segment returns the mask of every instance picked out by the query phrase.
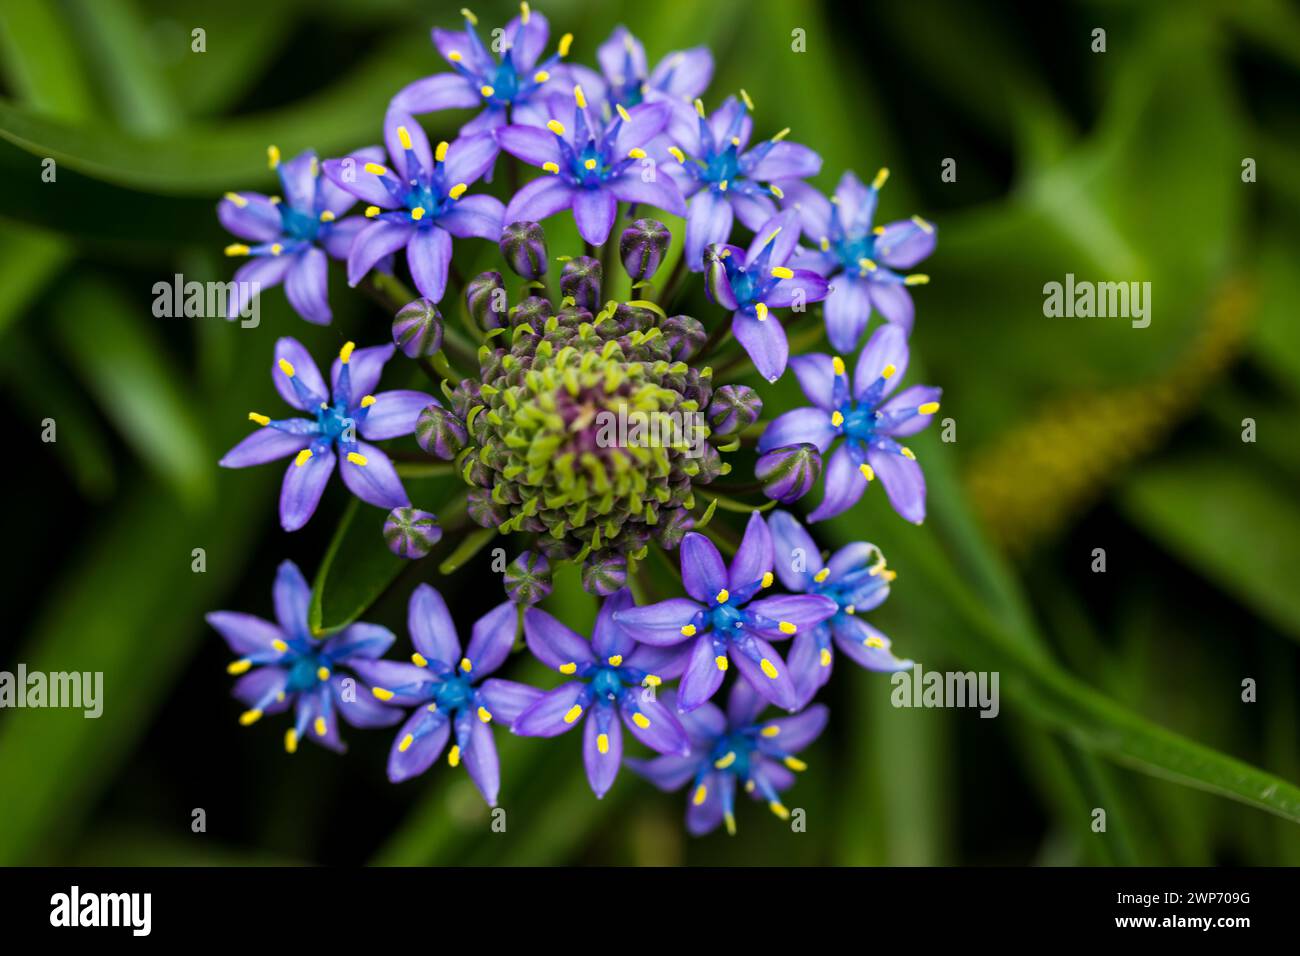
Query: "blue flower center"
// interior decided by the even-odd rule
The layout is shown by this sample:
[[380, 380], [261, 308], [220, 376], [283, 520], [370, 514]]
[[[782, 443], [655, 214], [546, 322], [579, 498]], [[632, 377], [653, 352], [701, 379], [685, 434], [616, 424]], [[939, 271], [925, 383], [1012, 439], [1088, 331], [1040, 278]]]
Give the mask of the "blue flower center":
[[749, 618], [747, 614], [740, 609], [729, 603], [716, 606], [709, 611], [712, 632], [725, 639], [748, 623]]
[[323, 223], [316, 217], [293, 208], [286, 202], [280, 202], [278, 206], [284, 235], [289, 238], [300, 241], [311, 242], [324, 235], [328, 230], [329, 224]]
[[847, 438], [867, 444], [875, 436], [877, 423], [879, 419], [878, 414], [873, 408], [850, 401], [841, 406], [840, 411], [843, 416], [843, 421], [841, 427], [843, 433]]
[[730, 183], [739, 180], [741, 173], [738, 152], [734, 145], [729, 145], [726, 149], [719, 153], [709, 156], [699, 175], [703, 181], [716, 186], [724, 182]]
[[872, 233], [868, 232], [857, 236], [842, 236], [832, 239], [831, 251], [846, 271], [852, 274], [863, 272], [863, 260], [874, 261], [876, 254], [876, 236]]
[[498, 65], [489, 82], [493, 90], [490, 100], [506, 104], [511, 103], [520, 91], [519, 75], [513, 64], [509, 51]]
[[339, 401], [316, 410], [316, 416], [319, 433], [323, 439], [329, 442], [337, 442], [350, 427], [355, 427], [355, 420], [349, 415], [348, 410], [343, 402]]
[[620, 700], [624, 692], [625, 683], [624, 679], [625, 675], [621, 673], [619, 668], [607, 666], [602, 666], [593, 674], [589, 685], [593, 697], [599, 699], [603, 698], [612, 701]]
[[587, 188], [599, 188], [613, 171], [607, 157], [593, 138], [581, 151], [575, 152], [570, 168], [570, 178], [573, 184]]
[[451, 676], [435, 685], [433, 692], [433, 699], [441, 712], [448, 713], [456, 713], [473, 703], [475, 693], [468, 679], [461, 676]]
[[317, 685], [321, 679], [319, 675], [320, 668], [324, 667], [328, 670], [330, 665], [323, 657], [311, 653], [299, 654], [288, 667], [288, 675], [286, 687], [286, 692], [299, 692], [307, 690]]
[[717, 762], [726, 760], [730, 754], [735, 758], [723, 769], [742, 780], [748, 779], [751, 754], [754, 748], [752, 740], [742, 732], [732, 732], [719, 738], [710, 755], [710, 763], [716, 766]]

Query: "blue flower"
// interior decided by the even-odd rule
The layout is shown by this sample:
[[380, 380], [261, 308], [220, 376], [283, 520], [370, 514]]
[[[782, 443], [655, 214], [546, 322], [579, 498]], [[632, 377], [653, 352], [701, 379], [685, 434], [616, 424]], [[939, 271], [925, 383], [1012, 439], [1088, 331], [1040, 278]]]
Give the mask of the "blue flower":
[[765, 699], [792, 712], [798, 705], [796, 688], [786, 665], [769, 641], [789, 638], [829, 617], [837, 608], [832, 600], [818, 595], [781, 595], [755, 599], [758, 593], [773, 584], [773, 546], [769, 530], [760, 513], [754, 512], [730, 568], [726, 567], [715, 545], [699, 532], [687, 533], [679, 546], [683, 584], [690, 598], [675, 598], [642, 607], [631, 607], [616, 612], [614, 621], [635, 634], [639, 642], [664, 647], [690, 642], [691, 652], [678, 694], [679, 709], [689, 712], [716, 694], [731, 663], [735, 663], [742, 674]]
[[311, 590], [297, 566], [289, 560], [280, 564], [272, 592], [277, 623], [239, 612], [217, 611], [206, 614], [206, 620], [226, 641], [238, 659], [226, 668], [231, 675], [240, 675], [233, 694], [248, 708], [240, 717], [241, 725], [251, 725], [263, 716], [295, 708], [294, 726], [285, 733], [285, 749], [292, 754], [304, 736], [340, 753], [346, 748], [339, 737], [338, 716], [357, 728], [391, 726], [401, 720], [402, 712], [375, 702], [366, 686], [347, 674], [384, 653], [394, 641], [394, 635], [382, 626], [355, 622], [324, 642], [315, 638], [307, 624]]
[[268, 147], [269, 164], [278, 173], [284, 196], [271, 197], [255, 192], [228, 192], [218, 204], [217, 214], [224, 228], [245, 241], [226, 246], [228, 256], [251, 256], [252, 260], [239, 268], [233, 277], [236, 287], [228, 302], [227, 318], [237, 318], [254, 295], [254, 282], [260, 291], [283, 283], [289, 303], [305, 319], [319, 325], [329, 325], [332, 315], [327, 299], [327, 255], [345, 260], [355, 237], [366, 222], [362, 217], [338, 218], [355, 204], [357, 198], [320, 177], [320, 164], [315, 153], [307, 150], [288, 162], [282, 162], [277, 146]]
[[895, 573], [887, 568], [884, 556], [876, 546], [862, 541], [841, 547], [824, 563], [816, 543], [792, 514], [775, 510], [768, 519], [776, 553], [775, 570], [783, 585], [792, 592], [821, 595], [836, 602], [836, 614], [795, 637], [788, 659], [802, 705], [806, 704], [829, 679], [832, 670], [834, 646], [867, 670], [890, 672], [910, 669], [913, 661], [897, 659], [891, 652], [889, 639], [860, 616], [878, 607], [887, 599]]
[[679, 720], [658, 698], [657, 688], [666, 680], [680, 675], [684, 656], [675, 651], [637, 644], [632, 635], [615, 623], [617, 613], [633, 606], [632, 593], [624, 587], [609, 596], [601, 607], [590, 643], [544, 611], [530, 607], [524, 614], [525, 637], [533, 656], [572, 680], [545, 694], [519, 715], [511, 729], [522, 736], [554, 737], [573, 729], [582, 718], [584, 729], [583, 757], [589, 783], [598, 798], [603, 796], [615, 781], [622, 759], [621, 720], [638, 740], [661, 754], [687, 754], [688, 740]]
[[705, 268], [704, 253], [708, 245], [729, 242], [735, 216], [752, 232], [758, 233], [777, 211], [774, 200], [783, 198], [785, 185], [821, 172], [822, 158], [807, 146], [785, 141], [788, 128], [748, 149], [752, 132], [751, 103], [742, 90], [742, 101], [730, 96], [711, 116], [706, 116], [702, 102], [696, 100], [697, 123], [689, 135], [682, 137], [667, 151], [676, 162], [665, 165], [665, 170], [677, 178], [684, 194], [690, 198], [684, 249], [689, 269], [698, 272]]
[[823, 705], [815, 705], [793, 716], [770, 720], [758, 720], [767, 702], [747, 681], [739, 680], [732, 687], [726, 714], [709, 702], [683, 715], [682, 721], [689, 738], [691, 750], [688, 756], [664, 756], [649, 760], [627, 760], [628, 766], [664, 791], [673, 791], [689, 784], [686, 820], [688, 831], [697, 836], [708, 833], [724, 822], [730, 834], [736, 833], [734, 802], [737, 783], [755, 800], [761, 800], [782, 820], [790, 815], [779, 794], [794, 785], [795, 775], [807, 767], [796, 755], [814, 741], [827, 723], [828, 711]]
[[408, 607], [408, 627], [415, 650], [411, 664], [391, 661], [370, 661], [358, 666], [358, 672], [373, 685], [372, 695], [386, 703], [417, 708], [395, 736], [388, 760], [388, 777], [394, 784], [426, 772], [455, 735], [447, 760], [452, 768], [463, 764], [488, 805], [496, 806], [500, 780], [499, 760], [490, 726], [494, 721], [508, 725], [542, 693], [525, 685], [501, 679], [485, 679], [508, 659], [516, 634], [518, 619], [515, 606], [508, 602], [499, 605], [474, 623], [469, 644], [463, 654], [456, 629], [442, 595], [428, 584], [420, 584], [412, 594]]
[[926, 488], [923, 474], [914, 453], [896, 440], [917, 433], [926, 427], [939, 409], [940, 388], [914, 385], [888, 398], [908, 367], [909, 349], [906, 335], [898, 325], [888, 324], [878, 328], [860, 354], [851, 387], [843, 359], [817, 354], [797, 357], [790, 363], [806, 396], [814, 405], [785, 412], [769, 423], [758, 443], [759, 452], [802, 443], [814, 444], [823, 455], [838, 438], [844, 438], [825, 468], [825, 495], [822, 502], [808, 517], [814, 522], [838, 515], [856, 504], [870, 482], [879, 476], [895, 511], [907, 520], [919, 525], [925, 518]]
[[324, 162], [324, 174], [338, 186], [370, 204], [364, 212], [371, 223], [358, 233], [348, 256], [348, 283], [354, 287], [379, 261], [404, 248], [412, 279], [423, 297], [437, 304], [445, 293], [452, 253], [452, 238], [478, 237], [497, 241], [501, 233], [503, 205], [493, 197], [481, 194], [466, 196], [466, 190], [490, 168], [496, 149], [491, 132], [442, 143], [433, 151], [422, 128], [412, 121], [402, 122], [390, 115], [385, 123], [385, 137], [392, 168], [372, 160], [373, 150]]
[[825, 321], [832, 346], [840, 352], [855, 351], [874, 307], [910, 336], [915, 308], [907, 287], [928, 283], [925, 274], [902, 275], [893, 270], [908, 270], [932, 253], [936, 243], [936, 228], [918, 216], [876, 227], [872, 225], [879, 191], [888, 177], [888, 170], [882, 168], [869, 186], [864, 186], [851, 171], [844, 173], [831, 201], [804, 183], [786, 183], [784, 204], [799, 211], [804, 232], [817, 246], [817, 250], [800, 250], [794, 264], [813, 270], [832, 280], [832, 289], [825, 302]]
[[232, 448], [219, 462], [222, 467], [241, 468], [295, 456], [285, 474], [280, 501], [280, 520], [286, 532], [301, 529], [313, 515], [328, 480], [338, 463], [345, 484], [361, 500], [389, 510], [411, 504], [392, 463], [384, 452], [360, 438], [379, 440], [412, 434], [421, 411], [438, 400], [422, 391], [398, 390], [374, 393], [384, 367], [395, 352], [393, 344], [355, 350], [352, 342], [345, 343], [332, 369], [332, 386], [328, 391], [317, 365], [298, 340], [287, 337], [277, 340], [272, 378], [278, 392], [287, 403], [313, 417], [275, 420], [253, 411], [248, 418], [262, 427]]
[[571, 208], [581, 237], [592, 245], [604, 244], [612, 228], [619, 201], [648, 205], [676, 215], [684, 215], [687, 209], [676, 184], [667, 175], [658, 175], [646, 149], [667, 124], [671, 110], [665, 102], [646, 103], [627, 109], [619, 105], [608, 121], [589, 105], [582, 87], [575, 85], [573, 97], [555, 96], [545, 99], [546, 115], [542, 126], [512, 125], [498, 131], [497, 138], [502, 148], [527, 163], [542, 168], [547, 174], [525, 185], [507, 205], [504, 222], [535, 221]]
[[798, 241], [797, 216], [792, 210], [774, 216], [761, 226], [747, 252], [733, 245], [712, 245], [706, 251], [706, 291], [713, 302], [733, 312], [732, 331], [746, 351], [760, 374], [769, 381], [775, 382], [785, 370], [788, 358], [788, 343], [783, 325], [771, 314], [771, 309], [792, 307], [799, 311], [827, 296], [828, 284], [819, 274], [808, 270], [789, 268], [786, 264]]

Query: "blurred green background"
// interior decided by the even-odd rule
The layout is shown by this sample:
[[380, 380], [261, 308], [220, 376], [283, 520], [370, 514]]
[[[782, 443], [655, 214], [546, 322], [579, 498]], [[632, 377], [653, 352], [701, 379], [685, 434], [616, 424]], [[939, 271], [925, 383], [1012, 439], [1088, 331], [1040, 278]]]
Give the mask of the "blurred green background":
[[[881, 545], [900, 578], [874, 621], [925, 668], [1001, 672], [1002, 714], [891, 708], [889, 679], [841, 663], [825, 695], [833, 717], [788, 803], [807, 810], [808, 832], [795, 835], [758, 805], [741, 808], [739, 837], [688, 838], [681, 824], [684, 795], [662, 795], [626, 771], [603, 802], [588, 793], [575, 740], [526, 741], [499, 734], [509, 830], [495, 835], [466, 776], [439, 765], [419, 781], [392, 788], [383, 777], [390, 733], [350, 731], [346, 758], [308, 747], [288, 758], [273, 727], [239, 728], [221, 643], [201, 618], [216, 607], [269, 615], [273, 567], [289, 556], [312, 578], [348, 500], [335, 483], [306, 531], [285, 536], [274, 516], [280, 469], [219, 472], [215, 460], [246, 431], [246, 411], [277, 407], [267, 373], [273, 339], [291, 333], [319, 354], [387, 336], [388, 317], [333, 275], [334, 326], [316, 330], [290, 312], [279, 289], [264, 296], [257, 330], [210, 319], [154, 319], [154, 282], [228, 277], [214, 203], [225, 189], [272, 189], [265, 145], [330, 155], [377, 140], [386, 100], [404, 83], [443, 69], [427, 29], [457, 24], [455, 6], [415, 1], [0, 0], [0, 383], [12, 438], [1, 669], [104, 671], [103, 718], [51, 710], [0, 712], [0, 863], [825, 864], [1300, 864], [1300, 665], [1300, 444], [1295, 423], [1300, 406], [1300, 176], [1300, 12], [1280, 0], [1041, 4], [949, 0], [865, 5], [743, 1], [537, 4], [584, 62], [619, 21], [645, 40], [652, 63], [672, 48], [709, 43], [718, 61], [709, 104], [744, 85], [755, 101], [759, 135], [787, 126], [827, 160], [817, 183], [829, 191], [843, 170], [893, 169], [879, 212], [887, 221], [920, 212], [941, 231], [918, 302], [911, 380], [942, 384], [958, 441], [943, 444], [934, 428], [915, 443], [930, 483], [930, 520], [918, 531], [890, 512], [879, 489], [820, 533], [824, 544], [864, 536]], [[1152, 323], [1043, 317], [1042, 286], [1071, 272], [1081, 279], [1152, 282]], [[365, 615], [399, 631], [410, 586], [424, 578], [455, 594], [462, 628], [500, 596], [481, 563], [444, 580], [424, 561]], [[592, 617], [592, 602], [567, 580], [551, 604], [580, 623]], [[764, 393], [771, 410], [800, 401], [789, 381]], [[488, 29], [515, 11], [494, 2], [475, 9]], [[486, 267], [486, 252], [461, 244], [461, 271]], [[693, 312], [710, 326], [722, 317], [697, 295]], [[383, 515], [366, 508], [358, 517], [373, 540]], [[426, 117], [431, 132], [449, 133], [459, 117]], [[206, 549], [207, 573], [191, 572], [192, 548]], [[206, 53], [189, 52], [193, 28], [206, 30]], [[40, 441], [44, 418], [57, 420], [57, 443]], [[1106, 549], [1107, 573], [1092, 573], [1093, 549]], [[1258, 702], [1241, 702], [1244, 679], [1258, 682]], [[1107, 809], [1107, 832], [1091, 831], [1095, 807]], [[193, 809], [206, 811], [207, 833], [191, 832]], [[40, 179], [45, 157], [57, 161], [57, 182]], [[957, 181], [940, 181], [944, 159], [956, 159]], [[1242, 182], [1244, 159], [1256, 161], [1258, 182]], [[806, 53], [791, 52], [794, 29], [806, 31]], [[1106, 53], [1091, 51], [1096, 27], [1106, 29]], [[1245, 418], [1256, 421], [1257, 441], [1241, 441]]]

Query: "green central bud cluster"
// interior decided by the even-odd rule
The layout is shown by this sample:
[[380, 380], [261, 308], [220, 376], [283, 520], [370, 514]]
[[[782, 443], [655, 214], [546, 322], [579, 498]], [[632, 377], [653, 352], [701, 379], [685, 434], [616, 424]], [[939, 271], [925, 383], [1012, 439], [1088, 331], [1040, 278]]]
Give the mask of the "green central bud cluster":
[[595, 315], [566, 296], [556, 313], [548, 300], [533, 295], [509, 311], [506, 323], [491, 332], [480, 352], [480, 379], [461, 383], [454, 392], [456, 413], [466, 422], [470, 442], [459, 458], [464, 478], [474, 486], [469, 511], [478, 523], [506, 532], [535, 532], [538, 548], [553, 559], [584, 560], [587, 575], [622, 574], [628, 560], [642, 557], [652, 536], [672, 548], [690, 527], [695, 483], [707, 483], [728, 470], [711, 441], [704, 414], [713, 393], [711, 368], [693, 369], [683, 360], [692, 350], [698, 325], [692, 318], [665, 316], [653, 302], [609, 303]]

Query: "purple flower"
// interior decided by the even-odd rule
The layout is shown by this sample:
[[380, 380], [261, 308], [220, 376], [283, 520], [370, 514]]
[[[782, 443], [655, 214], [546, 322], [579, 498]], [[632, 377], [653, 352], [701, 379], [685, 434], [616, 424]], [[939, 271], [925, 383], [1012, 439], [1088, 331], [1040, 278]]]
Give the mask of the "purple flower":
[[679, 675], [683, 655], [660, 648], [641, 646], [613, 620], [619, 612], [634, 606], [631, 592], [624, 587], [603, 602], [590, 643], [541, 609], [529, 608], [523, 618], [528, 647], [539, 661], [574, 679], [545, 694], [519, 715], [511, 729], [522, 736], [555, 737], [570, 730], [585, 716], [583, 754], [588, 780], [596, 797], [602, 797], [614, 783], [622, 758], [621, 720], [638, 740], [661, 754], [687, 754], [689, 741], [678, 719], [658, 698], [656, 689], [664, 679]]
[[[469, 10], [462, 10], [466, 23], [463, 31], [432, 29], [433, 43], [455, 72], [434, 75], [411, 83], [396, 94], [387, 109], [390, 116], [418, 115], [449, 109], [483, 109], [460, 129], [463, 137], [492, 131], [506, 124], [508, 116], [523, 124], [536, 120], [535, 104], [548, 90], [571, 81], [566, 67], [559, 62], [568, 52], [573, 36], [566, 33], [558, 43], [558, 52], [539, 63], [549, 37], [549, 24], [544, 15], [531, 11], [528, 3], [521, 3], [521, 14], [510, 21], [500, 33], [500, 59], [483, 42], [476, 31], [477, 19]], [[498, 149], [493, 142], [488, 166], [489, 176], [497, 155]], [[498, 49], [497, 30], [493, 30], [493, 49]], [[535, 123], [543, 126], [545, 117]]]
[[754, 600], [755, 595], [772, 584], [773, 547], [770, 532], [760, 513], [752, 514], [742, 542], [728, 570], [713, 542], [698, 532], [686, 533], [679, 548], [684, 589], [692, 597], [671, 599], [651, 605], [620, 610], [614, 617], [618, 623], [636, 635], [637, 641], [656, 646], [670, 646], [691, 640], [691, 654], [677, 694], [679, 710], [691, 711], [710, 699], [719, 687], [731, 662], [765, 699], [792, 712], [798, 704], [796, 688], [786, 665], [769, 640], [789, 638], [833, 615], [837, 607], [831, 599], [816, 595], [780, 595]]
[[368, 661], [357, 670], [373, 685], [373, 695], [386, 702], [417, 708], [397, 733], [388, 760], [388, 777], [394, 784], [424, 773], [444, 750], [454, 731], [455, 739], [447, 758], [453, 768], [463, 762], [476, 787], [490, 806], [496, 806], [500, 780], [499, 760], [489, 723], [496, 721], [509, 724], [542, 693], [530, 686], [492, 678], [475, 685], [500, 667], [510, 655], [518, 624], [516, 608], [509, 602], [497, 606], [474, 623], [470, 643], [463, 655], [455, 627], [441, 594], [426, 583], [419, 585], [412, 594], [408, 607], [408, 627], [415, 650], [411, 664], [392, 661]]
[[747, 150], [753, 129], [748, 96], [742, 93], [744, 103], [731, 96], [710, 116], [706, 117], [702, 103], [696, 101], [697, 120], [669, 151], [675, 161], [664, 168], [679, 181], [683, 194], [690, 197], [684, 250], [690, 270], [698, 272], [704, 268], [704, 251], [709, 245], [729, 242], [735, 216], [752, 232], [766, 232], [765, 223], [778, 211], [773, 200], [785, 196], [782, 188], [771, 181], [796, 180], [819, 173], [822, 165], [821, 157], [807, 146], [784, 141], [787, 129]]
[[680, 216], [687, 210], [676, 184], [667, 175], [658, 175], [645, 147], [663, 131], [671, 113], [667, 103], [644, 103], [629, 109], [619, 106], [606, 123], [595, 109], [590, 109], [581, 86], [575, 86], [573, 97], [551, 96], [544, 100], [547, 115], [539, 126], [511, 125], [498, 130], [497, 139], [504, 150], [549, 174], [526, 184], [513, 198], [505, 211], [505, 221], [538, 220], [571, 208], [581, 237], [592, 245], [604, 244], [616, 219], [618, 201], [648, 205]]
[[420, 410], [438, 401], [424, 392], [401, 390], [374, 393], [384, 366], [395, 352], [393, 344], [355, 350], [352, 342], [345, 343], [331, 371], [331, 390], [327, 390], [317, 365], [298, 340], [288, 337], [277, 340], [272, 379], [283, 400], [313, 417], [276, 420], [252, 411], [248, 417], [262, 427], [232, 448], [219, 462], [222, 467], [241, 468], [295, 456], [285, 473], [280, 500], [280, 520], [286, 532], [302, 528], [313, 514], [338, 457], [344, 483], [361, 500], [387, 510], [411, 504], [391, 461], [382, 451], [357, 436], [373, 441], [398, 437], [413, 433]]
[[278, 147], [268, 147], [269, 164], [279, 175], [284, 197], [269, 197], [257, 192], [230, 192], [217, 204], [218, 219], [227, 230], [247, 242], [227, 245], [226, 255], [253, 257], [234, 273], [235, 290], [228, 302], [227, 318], [235, 319], [250, 302], [255, 282], [261, 291], [283, 283], [289, 303], [307, 321], [322, 325], [329, 324], [332, 316], [327, 297], [327, 254], [337, 259], [346, 259], [355, 235], [366, 225], [363, 217], [338, 218], [356, 202], [355, 196], [320, 178], [320, 164], [314, 151], [307, 151], [282, 164]]
[[825, 455], [838, 436], [845, 439], [831, 457], [825, 471], [825, 498], [808, 519], [814, 522], [840, 514], [856, 504], [872, 479], [880, 477], [895, 512], [918, 525], [924, 520], [926, 487], [923, 474], [911, 450], [896, 440], [924, 430], [939, 407], [940, 388], [914, 385], [885, 401], [904, 374], [910, 357], [906, 333], [899, 325], [889, 324], [877, 328], [859, 356], [851, 387], [842, 358], [816, 354], [797, 357], [790, 363], [811, 406], [794, 409], [777, 417], [767, 427], [757, 446], [760, 453], [791, 444], [812, 443]]
[[503, 208], [499, 200], [487, 195], [465, 195], [467, 189], [491, 167], [496, 149], [491, 132], [460, 139], [452, 144], [442, 142], [433, 151], [421, 126], [391, 114], [385, 121], [385, 137], [392, 168], [375, 161], [365, 151], [323, 163], [326, 177], [341, 188], [370, 204], [364, 214], [372, 222], [358, 233], [348, 256], [348, 282], [353, 287], [382, 259], [404, 248], [412, 278], [423, 297], [439, 303], [445, 290], [452, 253], [452, 237], [500, 238]]
[[241, 725], [250, 725], [264, 716], [295, 708], [294, 726], [285, 734], [285, 749], [293, 754], [304, 735], [337, 752], [346, 750], [339, 736], [338, 716], [357, 728], [392, 726], [401, 719], [401, 712], [377, 703], [363, 684], [359, 689], [356, 680], [345, 675], [349, 669], [360, 676], [359, 669], [383, 654], [394, 641], [394, 634], [381, 626], [356, 622], [325, 641], [317, 640], [307, 625], [311, 590], [297, 566], [286, 560], [279, 567], [272, 591], [277, 624], [240, 612], [214, 611], [205, 616], [239, 658], [227, 667], [229, 674], [240, 675], [233, 693], [248, 708], [240, 717]]
[[884, 603], [896, 574], [887, 568], [885, 558], [876, 546], [862, 541], [841, 547], [824, 563], [816, 543], [794, 516], [784, 511], [776, 511], [767, 519], [774, 539], [775, 570], [783, 585], [791, 592], [822, 595], [836, 602], [837, 610], [832, 617], [795, 637], [788, 660], [802, 704], [806, 704], [829, 679], [833, 665], [833, 646], [867, 670], [889, 672], [911, 669], [913, 661], [899, 659], [891, 653], [889, 639], [860, 616]]
[[779, 794], [794, 785], [795, 773], [806, 769], [806, 764], [795, 756], [817, 738], [827, 722], [828, 712], [824, 705], [815, 705], [791, 717], [768, 720], [758, 719], [767, 702], [744, 680], [734, 683], [725, 716], [714, 704], [706, 703], [681, 718], [692, 745], [689, 756], [664, 756], [648, 760], [628, 760], [628, 766], [664, 791], [674, 791], [689, 784], [686, 821], [689, 832], [700, 837], [724, 822], [729, 833], [735, 835], [734, 801], [737, 783], [755, 800], [762, 800], [782, 820], [790, 816]]
[[888, 177], [888, 170], [881, 169], [869, 187], [863, 185], [851, 171], [843, 174], [832, 201], [804, 183], [787, 183], [784, 204], [799, 211], [804, 232], [818, 246], [817, 250], [800, 250], [794, 262], [834, 281], [824, 307], [827, 330], [833, 348], [846, 353], [856, 349], [874, 306], [889, 322], [896, 323], [910, 336], [915, 309], [907, 287], [927, 283], [929, 277], [919, 274], [904, 276], [892, 270], [911, 268], [932, 253], [936, 242], [935, 226], [918, 216], [877, 227], [872, 226], [879, 190]]
[[712, 77], [714, 65], [710, 51], [702, 46], [668, 53], [652, 70], [648, 70], [646, 54], [643, 44], [621, 24], [596, 51], [602, 75], [575, 63], [570, 68], [573, 77], [597, 99], [605, 101], [613, 108], [619, 105], [628, 108], [647, 102], [666, 102], [672, 111], [666, 133], [676, 143], [694, 134], [695, 116], [691, 103], [705, 91]]
[[733, 312], [732, 331], [765, 379], [775, 382], [784, 371], [788, 357], [788, 345], [785, 332], [779, 321], [772, 317], [770, 309], [794, 306], [799, 311], [826, 296], [829, 284], [818, 273], [803, 269], [792, 269], [785, 266], [798, 241], [797, 214], [790, 209], [773, 217], [761, 226], [747, 252], [732, 245], [711, 245], [706, 252], [706, 289], [712, 301]]

